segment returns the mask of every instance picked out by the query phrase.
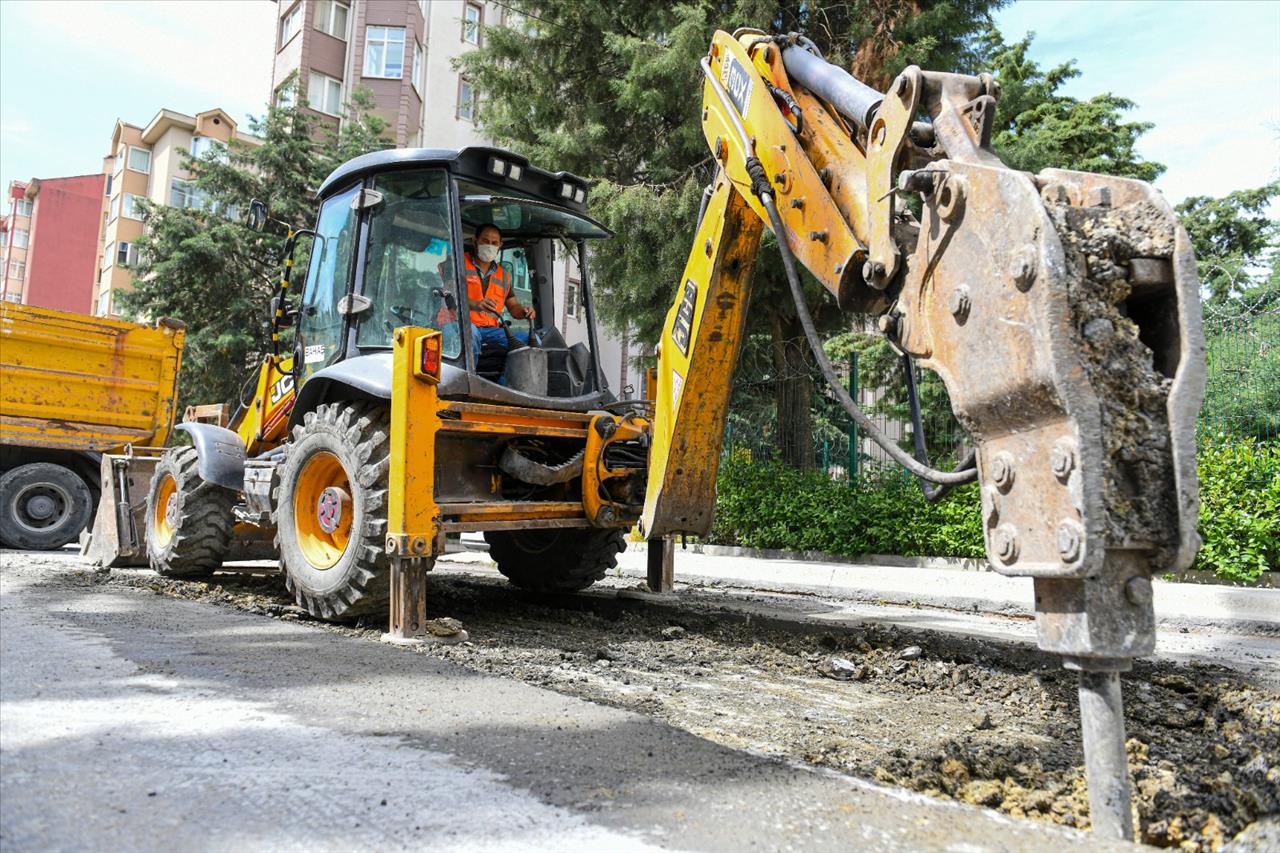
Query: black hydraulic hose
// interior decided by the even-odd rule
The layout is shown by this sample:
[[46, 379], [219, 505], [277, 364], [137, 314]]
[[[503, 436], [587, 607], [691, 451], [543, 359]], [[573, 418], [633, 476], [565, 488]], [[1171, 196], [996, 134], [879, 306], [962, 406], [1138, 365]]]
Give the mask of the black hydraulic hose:
[[785, 238], [785, 230], [771, 192], [757, 192], [769, 216], [771, 226], [777, 238], [787, 278], [801, 325], [821, 372], [842, 406], [860, 428], [897, 463], [919, 478], [943, 485], [954, 486], [974, 481], [977, 476], [976, 468], [948, 472], [934, 469], [912, 457], [900, 448], [878, 428], [853, 400], [839, 379], [825, 353], [806, 303], [793, 256]]
[[[904, 353], [903, 360], [904, 378], [906, 385], [913, 432], [915, 458], [923, 464], [929, 464], [921, 411], [912, 360], [910, 356]], [[931, 485], [921, 478], [917, 478], [923, 495], [929, 502], [935, 502], [947, 495], [955, 486], [951, 484]], [[976, 454], [970, 448], [955, 471], [965, 471], [975, 468]]]

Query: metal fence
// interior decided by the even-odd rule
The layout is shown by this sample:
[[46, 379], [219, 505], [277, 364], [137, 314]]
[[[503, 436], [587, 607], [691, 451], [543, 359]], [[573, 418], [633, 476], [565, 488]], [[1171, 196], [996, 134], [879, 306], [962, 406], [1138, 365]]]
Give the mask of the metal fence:
[[[890, 463], [885, 453], [853, 425], [827, 388], [802, 338], [777, 344], [758, 341], [747, 345], [737, 374], [722, 452], [749, 462], [778, 461], [825, 472], [836, 480]], [[1199, 439], [1280, 441], [1280, 299], [1205, 304], [1204, 317], [1207, 357], [1206, 397], [1199, 419]], [[871, 377], [856, 350], [836, 365], [845, 386], [883, 432], [909, 450], [912, 437], [909, 418], [899, 392], [874, 379], [886, 376], [884, 370]], [[949, 468], [961, 454], [967, 438], [945, 404], [936, 399], [923, 409], [931, 463]], [[783, 396], [799, 394], [809, 400], [810, 433], [777, 423], [779, 383], [789, 385]], [[918, 383], [937, 382], [917, 367]], [[901, 384], [901, 375], [893, 372], [888, 380]]]

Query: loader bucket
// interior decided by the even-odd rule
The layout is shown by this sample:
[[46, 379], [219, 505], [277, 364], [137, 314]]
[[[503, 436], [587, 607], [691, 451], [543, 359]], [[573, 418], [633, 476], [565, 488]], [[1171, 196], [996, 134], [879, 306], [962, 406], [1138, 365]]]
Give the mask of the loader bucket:
[[160, 456], [160, 448], [136, 448], [124, 454], [104, 454], [101, 459], [100, 483], [101, 495], [93, 528], [80, 552], [98, 567], [144, 567], [148, 565], [146, 542], [146, 502], [151, 479]]

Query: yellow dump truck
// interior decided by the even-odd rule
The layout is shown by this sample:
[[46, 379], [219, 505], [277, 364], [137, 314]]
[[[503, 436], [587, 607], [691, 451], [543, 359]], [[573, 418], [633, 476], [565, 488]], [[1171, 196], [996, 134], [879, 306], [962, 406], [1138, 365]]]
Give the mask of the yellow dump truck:
[[[105, 483], [111, 483], [109, 454], [132, 455], [135, 449], [159, 447], [167, 441], [173, 426], [184, 329], [180, 322], [161, 318], [153, 328], [124, 321], [9, 303], [0, 305], [0, 545], [11, 548], [53, 549], [75, 540], [90, 522]], [[134, 469], [143, 501], [150, 470], [146, 465]], [[133, 502], [126, 498], [120, 509], [129, 511]]]

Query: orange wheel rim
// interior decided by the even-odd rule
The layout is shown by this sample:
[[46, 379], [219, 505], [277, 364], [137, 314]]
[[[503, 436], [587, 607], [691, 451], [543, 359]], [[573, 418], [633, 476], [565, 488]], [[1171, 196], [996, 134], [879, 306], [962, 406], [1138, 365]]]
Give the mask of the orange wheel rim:
[[151, 535], [156, 544], [162, 548], [167, 546], [173, 538], [178, 516], [177, 499], [177, 483], [173, 476], [167, 473], [164, 474], [157, 490], [155, 504], [151, 521]]
[[296, 539], [303, 555], [314, 568], [321, 570], [331, 568], [340, 560], [349, 542], [352, 523], [352, 508], [350, 479], [345, 468], [337, 457], [325, 450], [313, 455], [304, 462], [299, 472], [293, 503], [294, 522]]

